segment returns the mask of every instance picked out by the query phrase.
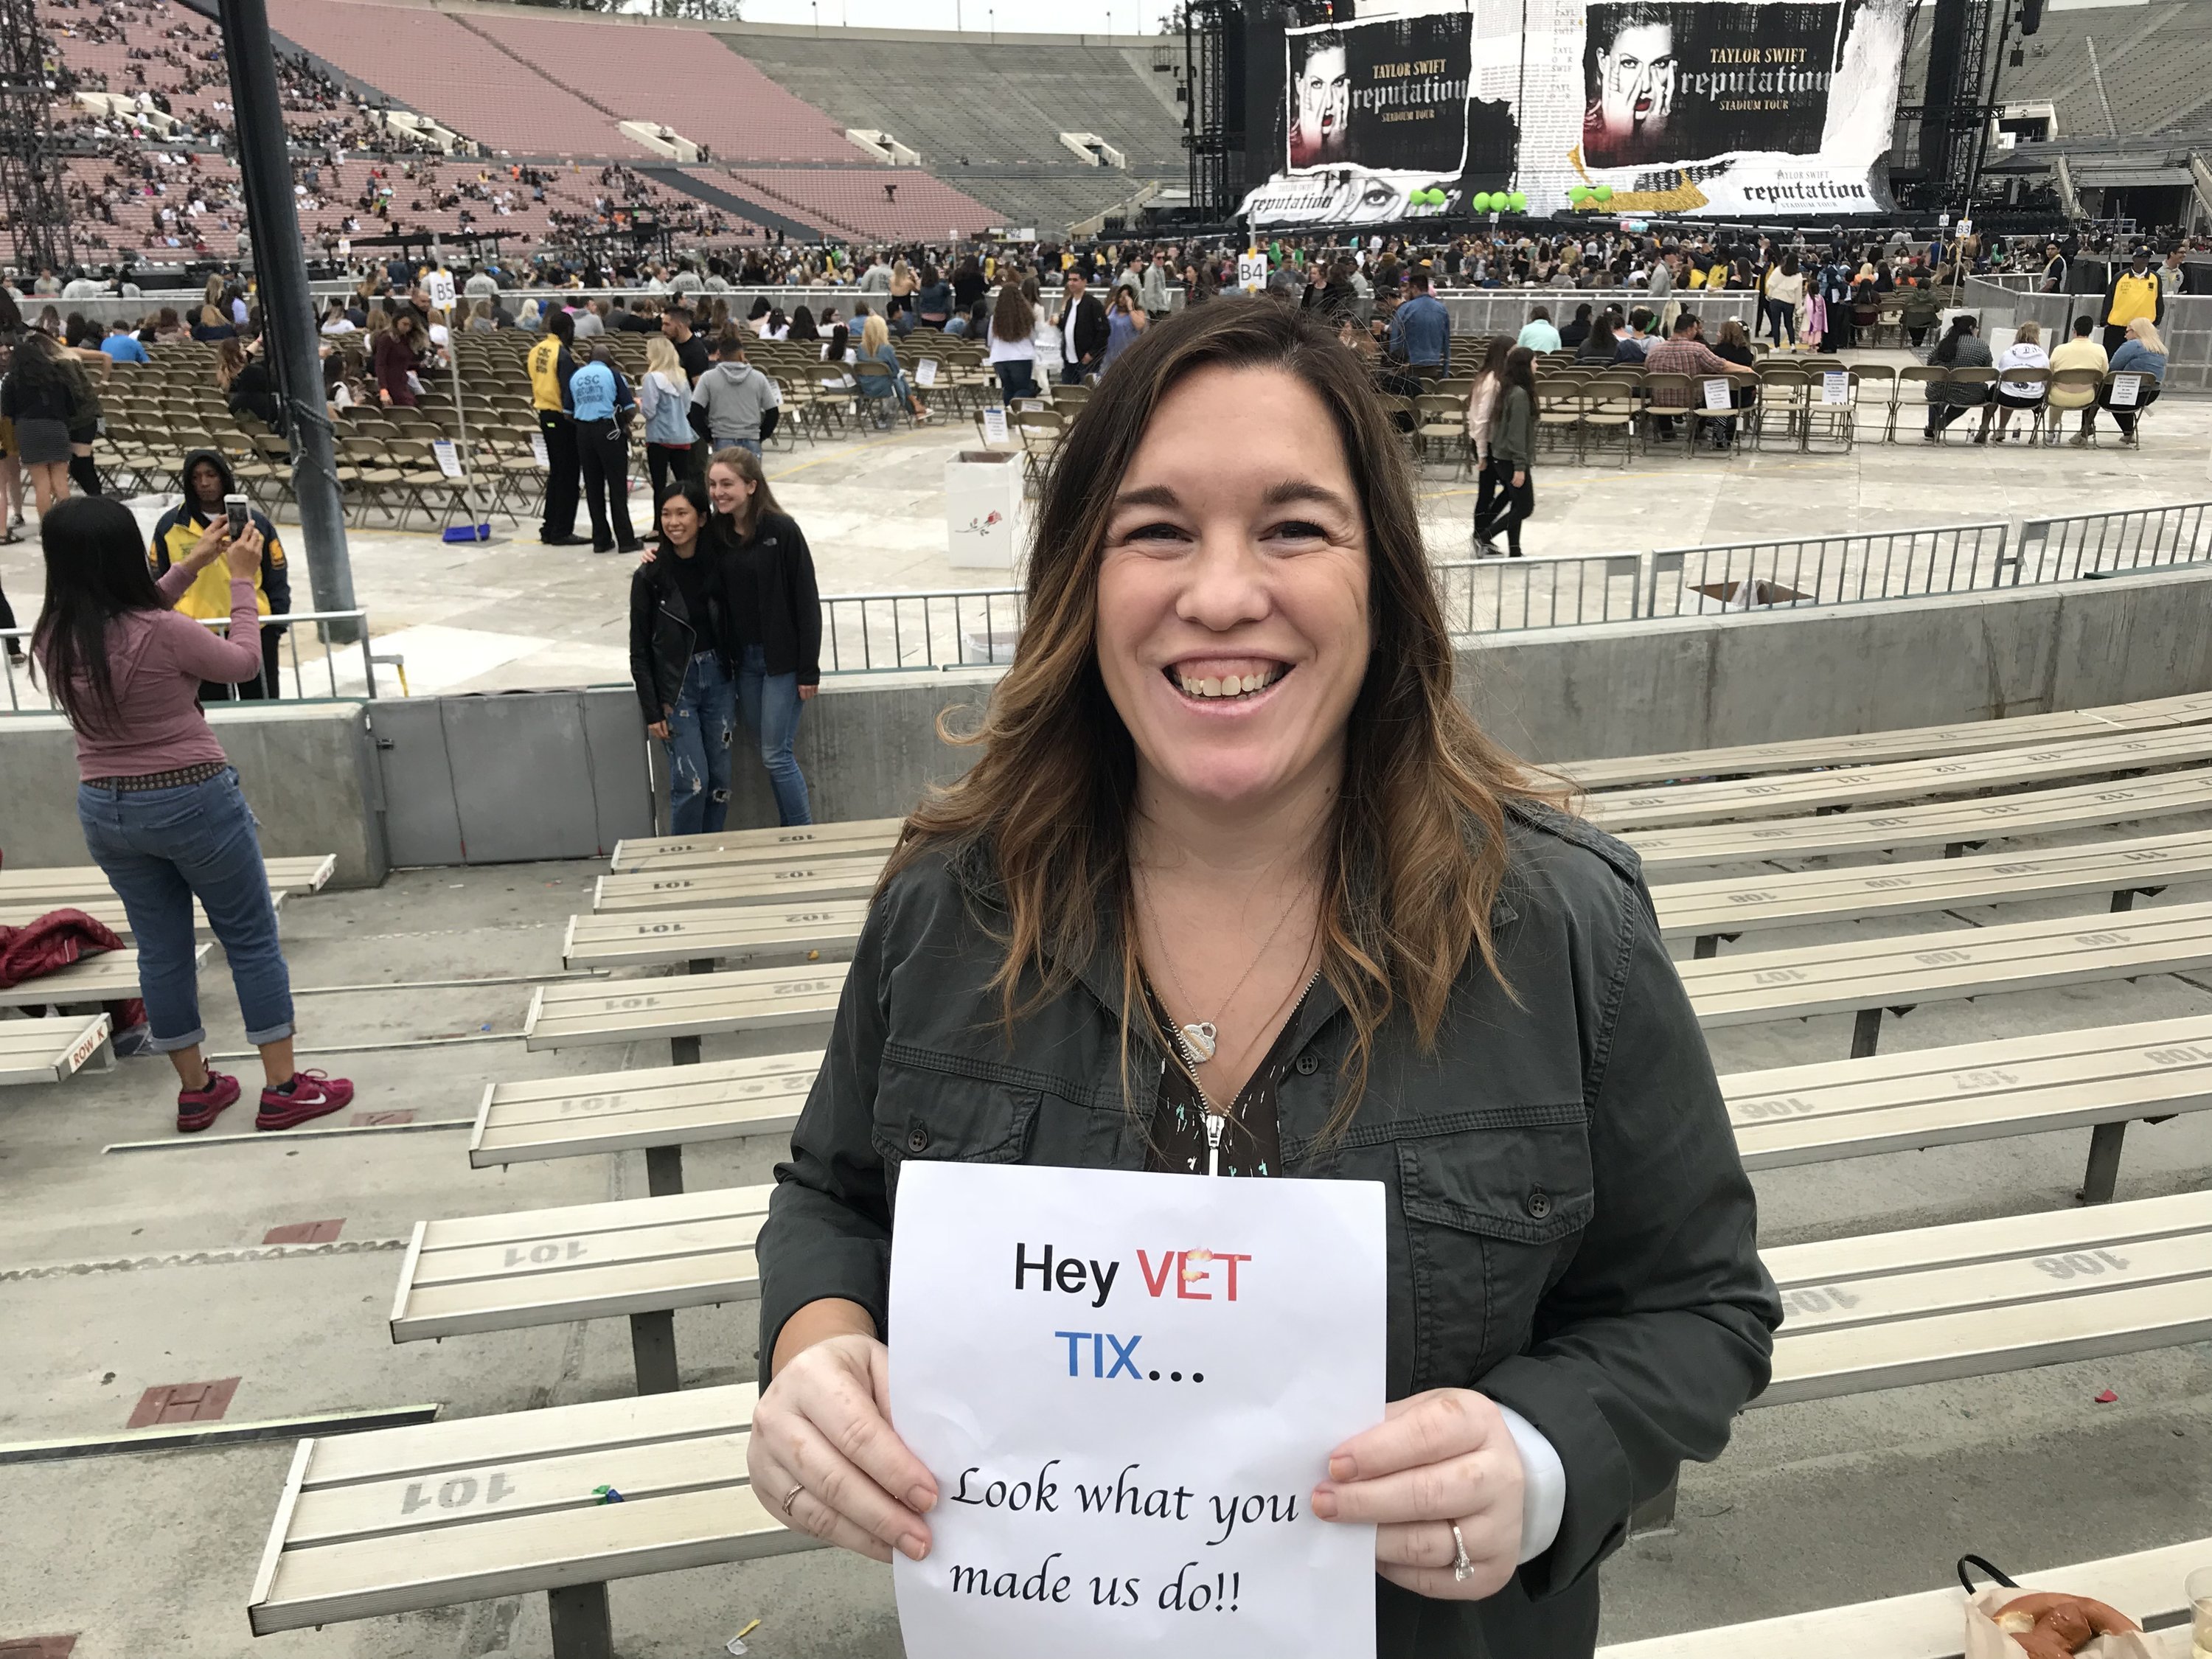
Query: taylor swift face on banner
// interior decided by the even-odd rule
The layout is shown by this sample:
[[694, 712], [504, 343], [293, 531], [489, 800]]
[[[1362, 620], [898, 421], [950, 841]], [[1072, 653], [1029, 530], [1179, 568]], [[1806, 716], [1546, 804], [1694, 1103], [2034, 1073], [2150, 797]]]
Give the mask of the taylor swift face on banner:
[[1666, 158], [1668, 125], [1675, 103], [1677, 69], [1674, 27], [1666, 18], [1639, 8], [1591, 8], [1589, 27], [1602, 33], [1595, 58], [1595, 84], [1585, 113], [1583, 137], [1584, 161], [1596, 167], [1631, 165]]
[[1291, 80], [1292, 115], [1289, 146], [1289, 165], [1296, 169], [1340, 163], [1348, 161], [1349, 74], [1347, 53], [1341, 37], [1329, 32], [1306, 40], [1304, 58]]

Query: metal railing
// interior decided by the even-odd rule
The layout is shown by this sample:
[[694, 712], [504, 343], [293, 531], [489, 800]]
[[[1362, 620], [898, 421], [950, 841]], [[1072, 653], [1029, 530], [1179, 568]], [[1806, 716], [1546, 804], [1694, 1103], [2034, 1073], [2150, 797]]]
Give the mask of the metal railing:
[[2007, 556], [2008, 526], [1998, 521], [1814, 538], [1781, 538], [1713, 546], [1655, 550], [1650, 556], [1644, 617], [1658, 617], [1813, 604], [1828, 605], [1964, 592], [2001, 586], [2011, 579], [2017, 562]]
[[[239, 690], [241, 699], [294, 701], [354, 701], [378, 696], [375, 672], [378, 661], [396, 662], [397, 659], [373, 656], [366, 610], [297, 612], [266, 620], [283, 624], [276, 688], [269, 688], [265, 667]], [[32, 628], [0, 630], [0, 678], [5, 681], [7, 714], [47, 713], [58, 710], [47, 686], [32, 680], [28, 659]], [[195, 618], [210, 630], [229, 635], [229, 618]], [[303, 635], [321, 651], [303, 655], [301, 644]], [[358, 653], [358, 684], [353, 661]], [[18, 648], [25, 653], [24, 660], [15, 659]], [[299, 624], [317, 624], [305, 630]]]
[[1644, 556], [1637, 552], [1516, 559], [1491, 558], [1441, 562], [1435, 566], [1443, 601], [1447, 627], [1455, 635], [1516, 631], [1636, 619], [1640, 613]]
[[2201, 562], [2212, 557], [2212, 501], [2154, 507], [2022, 521], [2015, 579], [2023, 583], [2071, 580], [2098, 574]]
[[1023, 618], [1024, 592], [1018, 587], [823, 596], [822, 666], [827, 673], [909, 672], [1011, 663]]

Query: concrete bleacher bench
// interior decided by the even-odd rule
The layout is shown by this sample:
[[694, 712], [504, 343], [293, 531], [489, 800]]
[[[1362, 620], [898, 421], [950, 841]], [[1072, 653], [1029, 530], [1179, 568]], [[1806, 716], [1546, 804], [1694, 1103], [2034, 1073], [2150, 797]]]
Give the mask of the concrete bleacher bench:
[[[87, 957], [60, 969], [0, 988], [0, 1006], [36, 1007], [50, 1004], [63, 1008], [137, 998], [139, 994], [138, 953], [134, 950], [121, 950]], [[194, 949], [195, 969], [204, 964], [211, 947], [203, 943]]]
[[2153, 1121], [2212, 1107], [2212, 1014], [2036, 1035], [1894, 1054], [1723, 1075], [1720, 1082], [1744, 1166], [1758, 1170], [2086, 1127], [2093, 1131], [2081, 1200], [2097, 1204], [2112, 1200], [2128, 1121]]
[[1850, 1052], [1855, 1059], [1875, 1053], [1883, 1009], [1902, 1013], [1919, 1004], [2212, 966], [2212, 903], [2164, 906], [2094, 921], [2076, 917], [1902, 936], [1679, 963], [1679, 970], [1701, 1025], [1710, 1028], [1840, 1012], [1856, 1014]]
[[[16, 900], [0, 894], [0, 927], [25, 926], [52, 910], [63, 908], [78, 909], [126, 939], [133, 936], [123, 902], [112, 895], [103, 898], [71, 901], [65, 906], [46, 903], [35, 899]], [[196, 929], [204, 933], [212, 931], [203, 907], [195, 900], [194, 909]], [[271, 904], [281, 913], [288, 891], [274, 886], [270, 890]]]
[[1655, 887], [1652, 896], [1664, 937], [1693, 939], [1697, 959], [1714, 957], [1720, 942], [1747, 931], [1990, 904], [2109, 893], [2112, 912], [2127, 911], [2136, 894], [2155, 894], [2169, 884], [2212, 876], [2212, 836], [2191, 833], [2020, 853], [1674, 884]]
[[811, 969], [753, 969], [617, 982], [581, 981], [542, 985], [535, 990], [523, 1024], [526, 1047], [532, 1050], [666, 1038], [677, 1064], [696, 1062], [701, 1036], [827, 1023], [833, 1018], [847, 973], [845, 964], [827, 964]]
[[[14, 911], [27, 904], [42, 903], [45, 909], [100, 902], [115, 902], [116, 895], [105, 873], [95, 866], [0, 870], [0, 905]], [[264, 862], [271, 890], [295, 895], [316, 892], [330, 881], [337, 866], [335, 854], [269, 858]]]
[[485, 1090], [468, 1150], [472, 1168], [504, 1167], [509, 1164], [633, 1150], [646, 1152], [648, 1192], [656, 1196], [683, 1190], [682, 1148], [695, 1142], [790, 1133], [823, 1057], [815, 1051], [668, 1067], [491, 1084]]
[[[1777, 1340], [1772, 1382], [1756, 1405], [1782, 1404], [2197, 1341], [2212, 1335], [2212, 1191], [1792, 1246], [1761, 1252], [1782, 1293], [1787, 1316]], [[391, 1326], [395, 1341], [629, 1315], [641, 1393], [678, 1387], [672, 1310], [757, 1297], [755, 1242], [773, 1188], [761, 1187], [418, 1224], [403, 1271]]]
[[63, 1080], [88, 1066], [111, 1070], [114, 1063], [111, 1017], [104, 1012], [0, 1019], [0, 1085]]
[[1776, 775], [1759, 780], [1685, 783], [1659, 787], [1607, 792], [1587, 797], [1581, 810], [1591, 822], [1607, 830], [1661, 827], [1772, 817], [1948, 795], [2063, 778], [2087, 778], [2189, 764], [2212, 759], [2212, 725], [2196, 725], [2146, 733], [1996, 750], [1946, 759], [1925, 759]]
[[[1601, 1647], [1597, 1659], [1963, 1659], [1966, 1593], [1954, 1588]], [[2170, 1644], [2173, 1659], [2183, 1659], [2188, 1646], [2185, 1632], [2175, 1642], [2171, 1633], [2186, 1624], [2191, 1614], [2183, 1588], [2189, 1572], [2212, 1561], [2212, 1538], [2017, 1576], [2023, 1589], [2068, 1592], [2094, 1598], [2126, 1613]]]
[[2212, 809], [2212, 769], [2194, 769], [2122, 782], [2087, 784], [1986, 799], [1908, 806], [1876, 814], [1833, 813], [1782, 820], [1621, 831], [1620, 838], [1639, 852], [1647, 876], [1720, 863], [1865, 854], [1940, 845], [1954, 857], [1990, 840], [2073, 830]]
[[2181, 1345], [2212, 1338], [2212, 1190], [1771, 1249], [1760, 1252], [1782, 1294], [1785, 1320], [1776, 1337], [1771, 1382], [1754, 1405], [1771, 1406]]
[[842, 899], [799, 906], [762, 904], [720, 908], [632, 912], [572, 916], [564, 937], [562, 959], [569, 969], [657, 967], [702, 960], [757, 962], [849, 953], [858, 939], [869, 909], [866, 899]]
[[599, 913], [766, 904], [784, 905], [868, 898], [882, 878], [884, 854], [830, 859], [786, 865], [773, 863], [663, 872], [652, 871], [601, 876], [594, 887], [593, 910]]
[[752, 1248], [774, 1188], [755, 1186], [416, 1224], [404, 1262], [389, 1322], [393, 1342], [629, 1315], [635, 1360], [640, 1393], [670, 1392], [679, 1387], [672, 1310], [757, 1297], [757, 1268]]
[[887, 854], [896, 843], [903, 818], [888, 817], [775, 829], [720, 831], [711, 835], [623, 838], [617, 843], [608, 867], [613, 872], [740, 866], [753, 863], [789, 863], [799, 859]]
[[2212, 691], [2096, 708], [1941, 726], [1565, 763], [1542, 769], [1587, 789], [1605, 789], [1679, 779], [1729, 778], [1832, 766], [1854, 766], [1967, 753], [2212, 721]]
[[[817, 1547], [816, 1540], [781, 1527], [757, 1500], [746, 1480], [745, 1443], [757, 1391], [745, 1383], [300, 1441], [251, 1593], [247, 1620], [255, 1636], [542, 1591], [549, 1595], [555, 1659], [611, 1659], [613, 1639], [605, 1583], [611, 1579], [738, 1562]], [[620, 1492], [621, 1502], [602, 1502], [601, 1486]]]

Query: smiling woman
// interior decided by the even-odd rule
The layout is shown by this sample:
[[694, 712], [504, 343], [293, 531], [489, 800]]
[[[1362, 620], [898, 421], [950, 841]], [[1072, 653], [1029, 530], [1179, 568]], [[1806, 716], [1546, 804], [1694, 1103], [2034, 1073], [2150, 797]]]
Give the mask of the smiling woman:
[[1717, 1456], [1734, 1413], [1764, 1385], [1778, 1304], [1754, 1252], [1754, 1211], [1699, 1031], [1657, 933], [1632, 853], [1548, 804], [1461, 705], [1405, 453], [1352, 354], [1291, 307], [1256, 299], [1186, 311], [1145, 331], [1071, 430], [1048, 477], [1018, 652], [971, 742], [974, 768], [912, 815], [856, 951], [833, 1039], [759, 1241], [763, 1391], [748, 1453], [756, 1490], [794, 1527], [877, 1558], [927, 1555], [936, 1485], [886, 1419], [885, 1248], [902, 1158], [1379, 1181], [1389, 1194], [1389, 1416], [1338, 1447], [1314, 1447], [1316, 1515], [1376, 1527], [1380, 1655], [1575, 1658], [1595, 1644], [1598, 1565], [1683, 1459]]

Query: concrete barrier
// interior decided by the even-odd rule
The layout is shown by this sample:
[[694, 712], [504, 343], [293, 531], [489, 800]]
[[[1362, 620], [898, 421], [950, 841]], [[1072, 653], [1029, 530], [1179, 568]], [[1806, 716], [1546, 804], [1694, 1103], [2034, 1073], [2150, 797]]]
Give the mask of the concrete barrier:
[[[375, 886], [388, 869], [380, 823], [377, 779], [361, 703], [228, 704], [209, 708], [209, 720], [239, 774], [243, 789], [260, 823], [264, 852], [270, 856], [336, 854], [335, 887]], [[58, 714], [12, 715], [0, 721], [0, 854], [9, 868], [89, 864], [76, 811], [77, 770], [74, 736]]]
[[[1517, 752], [1540, 760], [1591, 758], [2013, 716], [2191, 692], [2212, 687], [2212, 570], [2186, 569], [2101, 581], [1738, 615], [1609, 623], [1491, 636], [1461, 651], [1462, 691], [1487, 728]], [[572, 857], [614, 835], [640, 831], [647, 743], [624, 689], [498, 699], [499, 744], [533, 761], [516, 776], [485, 779], [477, 765], [398, 769], [409, 743], [397, 741], [386, 772], [368, 746], [361, 704], [230, 707], [211, 715], [246, 785], [271, 854], [337, 851], [341, 885], [382, 878], [386, 795], [396, 792], [392, 823], [451, 817], [465, 830], [473, 793], [489, 788], [500, 797], [499, 844], [477, 860]], [[927, 787], [957, 777], [975, 751], [939, 742], [935, 720], [947, 708], [982, 705], [1002, 670], [973, 670], [833, 679], [806, 707], [797, 750], [819, 820], [902, 814]], [[57, 717], [0, 719], [0, 848], [15, 866], [84, 862], [74, 810], [73, 744]], [[734, 768], [733, 826], [775, 822], [766, 777], [741, 736]], [[423, 708], [483, 699], [381, 701], [398, 722], [474, 729], [483, 711]], [[528, 779], [582, 798], [564, 817], [530, 807]], [[584, 781], [540, 762], [580, 743], [589, 750]]]

